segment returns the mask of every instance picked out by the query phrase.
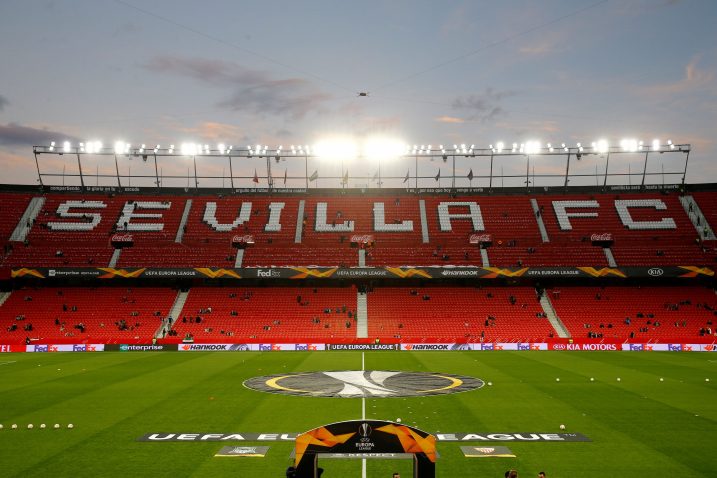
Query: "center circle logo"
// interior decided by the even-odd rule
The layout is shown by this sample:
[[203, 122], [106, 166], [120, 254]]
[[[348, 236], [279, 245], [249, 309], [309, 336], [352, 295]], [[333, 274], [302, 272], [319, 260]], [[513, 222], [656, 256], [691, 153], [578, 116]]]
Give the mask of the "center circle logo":
[[440, 395], [469, 391], [483, 387], [484, 381], [473, 377], [451, 374], [424, 372], [384, 371], [327, 371], [325, 372], [307, 372], [262, 376], [249, 379], [244, 382], [244, 386], [250, 389], [264, 392], [288, 395], [312, 397], [372, 398], [415, 397], [419, 396]]

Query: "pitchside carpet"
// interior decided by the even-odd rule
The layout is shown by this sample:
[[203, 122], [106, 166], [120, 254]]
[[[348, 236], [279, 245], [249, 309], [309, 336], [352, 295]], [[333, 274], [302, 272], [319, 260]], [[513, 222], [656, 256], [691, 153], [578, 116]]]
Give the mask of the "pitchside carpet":
[[[361, 418], [361, 398], [323, 398], [265, 393], [244, 387], [244, 382], [255, 377], [311, 372], [361, 370], [361, 352], [213, 353], [107, 353], [1, 354], [0, 374], [0, 477], [91, 476], [116, 477], [139, 476], [283, 476], [294, 444], [286, 441], [229, 443], [203, 441], [145, 442], [137, 439], [149, 433], [298, 433], [332, 422]], [[714, 385], [717, 357], [708, 353], [523, 352], [366, 352], [365, 370], [419, 372], [479, 379], [486, 385], [463, 393], [411, 397], [366, 399], [366, 418], [397, 420], [435, 434], [561, 433], [559, 426], [588, 437], [592, 442], [503, 442], [490, 445], [507, 446], [516, 457], [465, 458], [460, 446], [486, 447], [483, 442], [438, 442], [438, 477], [501, 476], [506, 469], [517, 468], [523, 476], [535, 476], [541, 469], [556, 477], [652, 476], [715, 477], [717, 458], [714, 453], [717, 417], [717, 396]], [[410, 477], [410, 461], [368, 460], [368, 477], [390, 476], [393, 470]], [[360, 460], [322, 460], [325, 476], [360, 477]], [[266, 457], [214, 457], [226, 445], [269, 445]]]

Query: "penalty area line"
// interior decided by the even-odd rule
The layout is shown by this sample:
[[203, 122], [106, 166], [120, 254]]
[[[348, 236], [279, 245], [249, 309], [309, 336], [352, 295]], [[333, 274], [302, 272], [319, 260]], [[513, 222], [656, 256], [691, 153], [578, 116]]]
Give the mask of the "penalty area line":
[[8, 361], [4, 362], [0, 362], [0, 365], [4, 365], [16, 363], [16, 361]]

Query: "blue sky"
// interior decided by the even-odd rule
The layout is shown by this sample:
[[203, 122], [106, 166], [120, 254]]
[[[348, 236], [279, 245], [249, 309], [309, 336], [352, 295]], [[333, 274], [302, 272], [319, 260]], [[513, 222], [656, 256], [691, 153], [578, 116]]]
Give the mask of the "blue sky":
[[[484, 147], [497, 141], [589, 142], [606, 137], [613, 145], [626, 136], [651, 141], [654, 137], [692, 144], [688, 182], [717, 182], [717, 28], [717, 2], [712, 0], [426, 1], [278, 1], [4, 0], [0, 5], [0, 153], [1, 182], [34, 183], [36, 178], [30, 145], [52, 141], [101, 139], [107, 146], [120, 138], [133, 144], [208, 143], [286, 145], [312, 143], [336, 134], [362, 140], [375, 134], [420, 144], [472, 143]], [[186, 174], [186, 160], [164, 161], [163, 174]], [[402, 177], [412, 164], [383, 164], [384, 173]], [[266, 164], [250, 160], [235, 166], [249, 176]], [[370, 174], [375, 165], [346, 164], [351, 174]], [[200, 164], [201, 173], [222, 175], [224, 164]], [[277, 164], [278, 174], [303, 170], [303, 164]], [[448, 165], [428, 165], [421, 174], [449, 173]], [[74, 167], [70, 158], [55, 158], [50, 167]], [[322, 174], [337, 174], [335, 165], [315, 164]], [[485, 166], [463, 162], [457, 168], [480, 170]], [[562, 168], [561, 164], [538, 164], [538, 169]], [[88, 160], [88, 169], [106, 167]], [[639, 157], [632, 167], [642, 168]]]

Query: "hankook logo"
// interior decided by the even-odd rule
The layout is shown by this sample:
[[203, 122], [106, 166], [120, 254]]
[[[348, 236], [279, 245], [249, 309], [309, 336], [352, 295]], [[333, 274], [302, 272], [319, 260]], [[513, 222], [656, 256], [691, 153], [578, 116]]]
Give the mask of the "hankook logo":
[[380, 371], [332, 371], [328, 372], [307, 372], [254, 377], [244, 382], [244, 386], [251, 389], [264, 392], [298, 396], [319, 397], [359, 398], [364, 397], [377, 398], [409, 397], [447, 394], [468, 391], [480, 388], [485, 384], [482, 380], [466, 376], [450, 374], [423, 372]]

